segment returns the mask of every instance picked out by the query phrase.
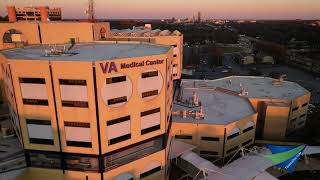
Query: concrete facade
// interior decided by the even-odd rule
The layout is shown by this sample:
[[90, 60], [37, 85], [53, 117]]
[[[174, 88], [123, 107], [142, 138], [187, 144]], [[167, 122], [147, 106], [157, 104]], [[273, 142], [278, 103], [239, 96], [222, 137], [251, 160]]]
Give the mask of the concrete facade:
[[[136, 52], [132, 52], [132, 57], [126, 58], [95, 60], [78, 60], [76, 54], [71, 61], [62, 55], [51, 57], [39, 56], [35, 59], [29, 59], [25, 55], [23, 60], [16, 56], [10, 56], [9, 52], [15, 53], [20, 49], [4, 50], [1, 55], [2, 65], [2, 73], [5, 77], [4, 87], [8, 100], [17, 131], [22, 140], [26, 155], [27, 165], [32, 168], [28, 171], [38, 171], [37, 168], [56, 169], [53, 173], [66, 179], [117, 179], [131, 175], [135, 179], [164, 179], [166, 175], [167, 149], [167, 133], [171, 117], [171, 107], [173, 91], [172, 60], [173, 48], [169, 46], [161, 46], [153, 44], [122, 43], [118, 44], [103, 42], [98, 42], [82, 48], [88, 48], [105, 46], [105, 48], [118, 48], [132, 46], [131, 50], [140, 46], [153, 48], [153, 51], [160, 49], [158, 54], [143, 56], [135, 56]], [[26, 47], [26, 51], [31, 55], [36, 52], [38, 47]], [[83, 45], [75, 45], [74, 50]]]

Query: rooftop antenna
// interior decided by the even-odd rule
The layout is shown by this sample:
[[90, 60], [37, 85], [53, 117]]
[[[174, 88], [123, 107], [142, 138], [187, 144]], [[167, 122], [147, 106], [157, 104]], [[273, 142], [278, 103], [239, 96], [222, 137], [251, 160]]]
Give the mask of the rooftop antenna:
[[85, 12], [89, 20], [94, 20], [95, 18], [95, 13], [94, 0], [89, 0], [88, 3], [88, 7], [86, 11]]

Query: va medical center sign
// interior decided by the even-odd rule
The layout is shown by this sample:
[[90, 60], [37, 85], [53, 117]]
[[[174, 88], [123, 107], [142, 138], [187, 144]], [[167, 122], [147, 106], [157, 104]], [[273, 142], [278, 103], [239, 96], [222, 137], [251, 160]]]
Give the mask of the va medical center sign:
[[[125, 63], [121, 63], [120, 65], [120, 69], [127, 69], [139, 67], [148, 66], [163, 64], [164, 62], [164, 60], [148, 60], [144, 61], [138, 62]], [[116, 62], [107, 62], [103, 63], [99, 63], [101, 68], [103, 72], [103, 73], [107, 73], [118, 72], [118, 68], [115, 63]]]

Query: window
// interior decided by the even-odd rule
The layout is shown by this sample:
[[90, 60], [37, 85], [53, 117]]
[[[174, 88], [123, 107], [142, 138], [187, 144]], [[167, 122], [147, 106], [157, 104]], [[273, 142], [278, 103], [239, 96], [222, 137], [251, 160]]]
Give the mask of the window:
[[39, 105], [46, 106], [48, 105], [47, 88], [46, 90], [45, 79], [43, 78], [19, 78], [20, 85], [23, 102], [23, 104], [28, 105]]
[[48, 100], [44, 100], [34, 99], [23, 99], [23, 104], [28, 105], [38, 105], [47, 106], [48, 104]]
[[236, 146], [235, 147], [228, 149], [227, 154], [228, 154], [238, 149], [240, 147]]
[[175, 135], [175, 139], [188, 139], [192, 140], [192, 136], [190, 135]]
[[228, 140], [232, 139], [240, 135], [240, 133], [238, 132], [236, 133], [235, 133], [227, 137], [227, 141]]
[[155, 168], [151, 170], [150, 170], [147, 172], [140, 174], [140, 178], [144, 178], [153, 174], [159, 171], [161, 171], [161, 166], [159, 166]]
[[154, 69], [150, 69], [141, 73], [141, 75], [138, 80], [137, 88], [139, 96], [143, 99], [145, 100], [149, 100], [153, 99], [157, 97], [161, 91], [161, 90], [163, 87], [164, 82], [163, 78], [161, 74], [158, 70]]
[[151, 90], [153, 91], [143, 92], [142, 94], [142, 98], [153, 96], [158, 95], [158, 90]]
[[293, 123], [298, 119], [296, 118], [295, 118], [290, 121]]
[[249, 126], [251, 127], [247, 127], [247, 128], [243, 130], [243, 133], [245, 133], [254, 129], [254, 126]]
[[43, 78], [19, 78], [19, 82], [21, 83], [32, 84], [45, 84], [45, 79]]
[[218, 154], [218, 152], [212, 151], [200, 151], [200, 155], [209, 156], [217, 156]]
[[92, 148], [91, 135], [90, 123], [78, 122], [64, 122], [66, 139], [66, 145], [69, 146], [77, 147]]
[[145, 111], [140, 113], [141, 119], [141, 135], [149, 133], [160, 129], [160, 120], [161, 116], [160, 112], [160, 108], [156, 108], [151, 110]]
[[299, 107], [296, 107], [292, 109], [292, 113], [293, 112], [299, 109]]
[[70, 85], [81, 86], [85, 86], [87, 85], [86, 80], [78, 80], [64, 79], [59, 79], [60, 86], [61, 85]]
[[154, 161], [150, 163], [141, 171], [140, 177], [141, 179], [156, 173], [157, 172], [161, 171], [161, 163], [157, 161]]
[[299, 117], [302, 118], [303, 118], [307, 115], [305, 114], [304, 114]]
[[116, 77], [108, 78], [106, 80], [106, 84], [110, 84], [122, 82], [126, 81], [126, 76], [120, 76]]
[[105, 167], [107, 171], [129, 163], [149, 155], [159, 151], [163, 149], [164, 147], [164, 137], [163, 135], [155, 138], [150, 139], [135, 144], [107, 154], [105, 156]]
[[304, 121], [302, 121], [298, 123], [298, 126], [302, 126], [304, 123]]
[[52, 145], [54, 144], [52, 128], [51, 127], [51, 121], [49, 120], [44, 120], [30, 119], [26, 119], [27, 126], [29, 138], [29, 143], [34, 144]]
[[88, 108], [88, 102], [80, 101], [62, 101], [62, 106], [65, 107], [77, 107], [84, 108]]
[[107, 121], [107, 126], [108, 144], [111, 145], [130, 139], [131, 139], [131, 124], [130, 116], [127, 116], [119, 118], [113, 120]]
[[246, 140], [243, 144], [242, 142], [242, 146], [245, 146], [253, 142], [253, 140], [251, 139], [247, 141]]
[[87, 83], [86, 80], [81, 80], [63, 79], [59, 79], [62, 104], [63, 107], [75, 107], [86, 108], [88, 107], [87, 90], [87, 86], [86, 88]]
[[201, 137], [201, 140], [206, 141], [219, 141], [219, 137]]
[[308, 105], [308, 103], [305, 103], [301, 106], [304, 107]]
[[29, 159], [31, 168], [32, 167], [49, 168], [60, 169], [61, 167], [61, 157], [59, 153], [48, 152], [30, 151], [26, 151], [27, 156], [25, 156]]
[[127, 102], [127, 96], [122, 96], [124, 97], [113, 98], [115, 99], [109, 99], [108, 101], [108, 105], [111, 105], [120, 103]]
[[174, 53], [173, 57], [177, 57], [176, 53], [175, 55]]
[[141, 117], [153, 114], [159, 112], [160, 112], [160, 108], [155, 108], [157, 109], [154, 109], [146, 111], [140, 113]]
[[85, 171], [98, 172], [99, 170], [99, 162], [97, 157], [92, 157], [88, 155], [72, 155], [66, 154], [64, 158], [65, 160], [66, 169], [68, 170]]
[[141, 78], [146, 78], [158, 76], [158, 71], [150, 71], [152, 72], [148, 72], [142, 73]]

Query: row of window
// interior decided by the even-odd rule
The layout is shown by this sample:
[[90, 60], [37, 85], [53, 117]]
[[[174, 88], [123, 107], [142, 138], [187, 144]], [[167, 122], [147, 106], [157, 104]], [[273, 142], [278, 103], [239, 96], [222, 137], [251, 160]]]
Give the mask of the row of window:
[[[100, 168], [104, 171], [109, 171], [118, 167], [129, 163], [142, 158], [160, 151], [165, 148], [164, 137], [165, 136], [161, 135], [135, 144], [103, 155], [103, 163], [100, 165], [104, 167], [99, 167], [99, 157], [95, 155], [80, 155], [64, 153], [58, 153], [38, 151], [26, 151], [27, 162], [29, 166], [36, 167], [73, 170], [80, 171], [89, 171], [98, 172]], [[141, 173], [140, 178], [144, 178], [161, 170], [161, 163], [156, 161], [151, 163]], [[65, 163], [60, 163], [63, 161]]]
[[[70, 98], [73, 99], [73, 100], [63, 99], [63, 97], [61, 97], [62, 101], [62, 106], [65, 107], [71, 107], [88, 108], [88, 104], [87, 100], [83, 101], [84, 100], [74, 100], [78, 98]], [[45, 94], [45, 98], [44, 96], [35, 98], [28, 98], [30, 97], [24, 98], [23, 96], [23, 103], [27, 105], [36, 105], [47, 106], [48, 104], [48, 100], [46, 94], [46, 92], [44, 92]], [[86, 80], [77, 80], [59, 79], [60, 86], [64, 86], [62, 87], [69, 86], [86, 86], [87, 84]], [[25, 84], [31, 84], [30, 86], [37, 84], [42, 85], [40, 84], [45, 84], [45, 79], [43, 78], [19, 78], [20, 83]], [[129, 97], [125, 96], [121, 96], [121, 97], [112, 98], [107, 100], [107, 104], [110, 105], [108, 106], [127, 102]], [[107, 78], [106, 80], [106, 84], [110, 84], [128, 81], [126, 76], [119, 76], [117, 77]], [[157, 96], [159, 93], [159, 89], [155, 89], [155, 90], [146, 91], [141, 93], [141, 97], [144, 98], [148, 98], [153, 96]], [[148, 78], [158, 76], [158, 71], [152, 71], [150, 72], [142, 73], [141, 78]], [[73, 91], [69, 88], [65, 88], [66, 93], [70, 96], [70, 92]], [[81, 93], [78, 94], [85, 94], [86, 97], [86, 90], [87, 89], [82, 89]], [[42, 88], [42, 92], [47, 90], [43, 89]], [[37, 88], [41, 90], [41, 87]], [[85, 99], [87, 98], [85, 97], [81, 99]], [[62, 90], [61, 88], [61, 93], [63, 93]], [[75, 88], [77, 87], [72, 87]]]
[[[299, 108], [299, 106], [292, 108], [292, 112], [297, 111]], [[301, 108], [302, 108], [307, 106], [308, 104], [308, 102], [307, 102], [303, 104], [302, 103]]]
[[[42, 85], [46, 83], [45, 79], [43, 78], [19, 78], [19, 82], [22, 84], [28, 85], [29, 83], [29, 86], [23, 86], [26, 88], [34, 88], [34, 85]], [[80, 101], [68, 100], [64, 100], [62, 96], [62, 106], [65, 107], [74, 107], [87, 108], [88, 106], [88, 102], [86, 101]], [[87, 84], [86, 80], [79, 80], [63, 79], [59, 79], [59, 82], [60, 86], [86, 86]], [[40, 99], [24, 98], [23, 96], [23, 104], [28, 105], [36, 105], [47, 106], [48, 104], [48, 100], [46, 99]], [[40, 89], [43, 87], [39, 86], [38, 89]], [[67, 92], [65, 93], [69, 93], [71, 92]], [[31, 90], [29, 89], [28, 89], [29, 91]], [[47, 90], [42, 90], [45, 91]], [[26, 92], [29, 93], [31, 92]]]
[[[66, 141], [66, 145], [69, 146], [91, 148], [92, 146], [91, 139], [91, 134], [90, 123], [78, 122], [64, 122]], [[29, 143], [36, 144], [54, 145], [53, 137], [53, 134], [51, 126], [51, 120], [26, 119], [28, 129], [29, 139]], [[112, 145], [131, 139], [131, 120], [130, 116], [126, 116], [120, 118], [114, 119], [106, 122], [108, 137], [108, 145]], [[160, 108], [157, 108], [146, 111], [140, 113], [141, 119], [141, 136], [155, 131], [160, 130]]]
[[[201, 137], [201, 140], [206, 141], [220, 141], [219, 137]], [[192, 135], [175, 135], [175, 138], [178, 139], [183, 139], [192, 140]], [[240, 135], [240, 132], [235, 132], [237, 133], [233, 133], [232, 135], [227, 136], [227, 140], [233, 139], [234, 138]], [[254, 129], [254, 126], [250, 126], [246, 128], [241, 132], [244, 133], [248, 132]]]
[[[298, 118], [297, 117], [292, 119], [291, 118], [291, 123], [292, 123], [296, 122]], [[306, 114], [303, 114], [298, 117], [301, 119], [303, 118], [306, 117]]]

